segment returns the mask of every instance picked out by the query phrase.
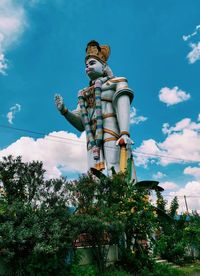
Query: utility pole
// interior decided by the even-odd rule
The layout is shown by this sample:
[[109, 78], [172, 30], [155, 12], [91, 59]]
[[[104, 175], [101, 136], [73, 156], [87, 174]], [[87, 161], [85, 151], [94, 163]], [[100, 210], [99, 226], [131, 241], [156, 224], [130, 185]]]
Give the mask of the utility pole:
[[189, 213], [188, 208], [187, 200], [185, 194], [184, 197], [185, 203], [187, 214]]

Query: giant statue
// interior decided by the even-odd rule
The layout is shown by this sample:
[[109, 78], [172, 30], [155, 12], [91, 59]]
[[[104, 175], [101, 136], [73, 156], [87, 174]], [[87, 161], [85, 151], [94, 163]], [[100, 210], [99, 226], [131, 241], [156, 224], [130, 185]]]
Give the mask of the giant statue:
[[134, 179], [136, 179], [131, 150], [132, 141], [130, 138], [129, 126], [130, 122], [130, 105], [134, 97], [133, 92], [128, 86], [127, 78], [121, 77], [115, 77], [107, 63], [110, 53], [110, 47], [107, 45], [101, 45], [93, 40], [86, 45], [85, 70], [90, 80], [88, 87], [81, 89], [78, 93], [78, 104], [76, 109], [72, 111], [68, 110], [64, 103], [63, 96], [56, 94], [55, 97], [55, 103], [59, 111], [67, 120], [71, 124], [78, 130], [86, 132], [88, 161], [88, 167], [101, 171], [106, 169], [109, 175], [111, 175], [113, 170], [112, 166], [116, 172], [127, 170], [128, 169]]

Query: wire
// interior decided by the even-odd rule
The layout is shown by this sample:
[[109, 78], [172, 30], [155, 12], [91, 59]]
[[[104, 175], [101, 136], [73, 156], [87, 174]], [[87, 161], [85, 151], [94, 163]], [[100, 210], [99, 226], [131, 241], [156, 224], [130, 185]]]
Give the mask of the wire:
[[178, 160], [182, 161], [191, 162], [198, 162], [196, 163], [200, 162], [200, 159], [199, 161], [197, 160], [192, 160], [186, 159], [175, 157], [168, 155], [155, 154], [151, 154], [143, 152], [133, 150], [132, 152], [138, 154], [149, 156], [153, 156], [162, 158], [166, 158]]
[[[145, 156], [155, 157], [172, 159], [181, 161], [186, 162], [192, 162], [199, 163], [200, 161], [200, 160], [192, 160], [180, 158], [168, 155], [154, 154], [147, 153], [139, 151], [137, 151], [133, 150], [132, 153], [134, 154], [147, 155]], [[1, 125], [0, 123], [0, 127], [3, 128], [5, 128], [15, 130], [22, 132], [25, 132], [33, 134], [46, 136], [47, 134], [43, 132], [34, 131], [26, 129], [11, 127], [12, 126]], [[51, 135], [51, 134], [47, 137], [54, 138], [63, 140], [67, 141], [66, 140], [73, 142], [77, 144], [85, 144], [85, 141], [79, 141], [81, 140], [76, 141], [76, 140], [72, 138], [62, 137], [55, 135]], [[62, 143], [66, 143], [69, 144], [69, 141], [68, 143], [66, 142], [57, 141], [53, 139], [45, 138], [48, 140]], [[112, 148], [113, 147], [107, 146], [105, 147], [110, 148]]]
[[[41, 132], [28, 130], [26, 129], [12, 127], [10, 126], [0, 125], [1, 128], [4, 128], [11, 129], [23, 132], [31, 133], [33, 134], [42, 135], [46, 136], [48, 134]], [[67, 138], [54, 135], [48, 135], [49, 137], [56, 138], [64, 140], [69, 140], [73, 141], [76, 139], [71, 138]], [[86, 143], [83, 141], [79, 141], [81, 140], [77, 141], [77, 142], [82, 143]]]
[[[173, 195], [163, 194], [164, 197], [181, 197], [185, 198], [183, 197], [192, 198], [200, 198], [200, 195], [194, 195], [196, 196], [192, 195], [175, 195], [177, 194]], [[175, 191], [174, 193], [176, 193]]]

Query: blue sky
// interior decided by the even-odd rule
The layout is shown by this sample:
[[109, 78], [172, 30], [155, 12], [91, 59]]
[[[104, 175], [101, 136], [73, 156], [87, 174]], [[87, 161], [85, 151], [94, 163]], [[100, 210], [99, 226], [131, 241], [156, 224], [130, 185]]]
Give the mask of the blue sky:
[[[77, 131], [64, 120], [58, 113], [55, 107], [53, 98], [56, 92], [62, 94], [69, 109], [75, 109], [77, 101], [77, 91], [89, 84], [84, 69], [85, 48], [88, 41], [95, 39], [101, 44], [109, 44], [111, 48], [111, 55], [108, 63], [116, 76], [123, 76], [127, 78], [130, 86], [134, 91], [135, 97], [132, 107], [131, 120], [131, 135], [135, 143], [133, 148], [138, 178], [142, 180], [147, 179], [157, 179], [165, 189], [166, 199], [178, 194], [182, 210], [184, 211], [183, 195], [188, 196], [188, 204], [190, 209], [200, 209], [200, 98], [199, 94], [200, 88], [199, 74], [200, 70], [200, 2], [196, 0], [190, 1], [186, 0], [166, 1], [130, 0], [120, 1], [102, 0], [96, 1], [82, 0], [32, 0], [28, 1], [0, 0], [0, 88], [1, 92], [0, 111], [0, 156], [9, 154], [22, 155], [26, 162], [35, 159], [43, 161], [49, 177], [56, 177], [62, 174], [72, 178], [86, 170], [87, 166], [85, 146], [85, 136]], [[44, 133], [39, 135], [34, 133], [16, 130], [15, 128]]]

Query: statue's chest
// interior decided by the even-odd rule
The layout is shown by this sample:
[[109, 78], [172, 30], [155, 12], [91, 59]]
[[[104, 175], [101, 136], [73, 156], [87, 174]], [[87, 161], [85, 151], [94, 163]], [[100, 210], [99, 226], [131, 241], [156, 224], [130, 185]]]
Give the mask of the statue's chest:
[[101, 99], [104, 100], [112, 101], [112, 99], [114, 92], [114, 85], [110, 84], [110, 82], [105, 82], [107, 83], [103, 84], [102, 88]]
[[106, 90], [103, 90], [101, 94], [101, 100], [103, 101], [107, 101], [111, 102], [113, 97], [114, 91], [110, 89]]
[[[85, 99], [85, 105], [87, 112], [88, 118], [91, 124], [94, 125], [96, 124], [97, 112], [98, 108], [96, 108], [95, 95], [94, 86], [90, 86], [92, 87], [88, 87], [83, 90], [83, 94]], [[101, 110], [103, 115], [108, 114], [110, 114], [114, 112], [112, 104], [112, 100], [114, 92], [115, 91], [114, 86], [107, 83], [106, 83], [102, 85], [101, 94]]]
[[88, 87], [84, 89], [83, 89], [82, 93], [83, 91], [84, 98], [86, 105], [87, 109], [89, 109], [90, 111], [90, 109], [95, 107], [95, 97], [94, 86], [90, 86], [92, 87]]
[[[84, 95], [86, 103], [87, 103], [87, 107], [90, 109], [95, 107], [95, 96], [94, 85], [83, 90]], [[102, 85], [101, 98], [102, 101], [112, 102], [112, 98], [114, 93], [113, 85], [110, 85], [108, 82]]]

